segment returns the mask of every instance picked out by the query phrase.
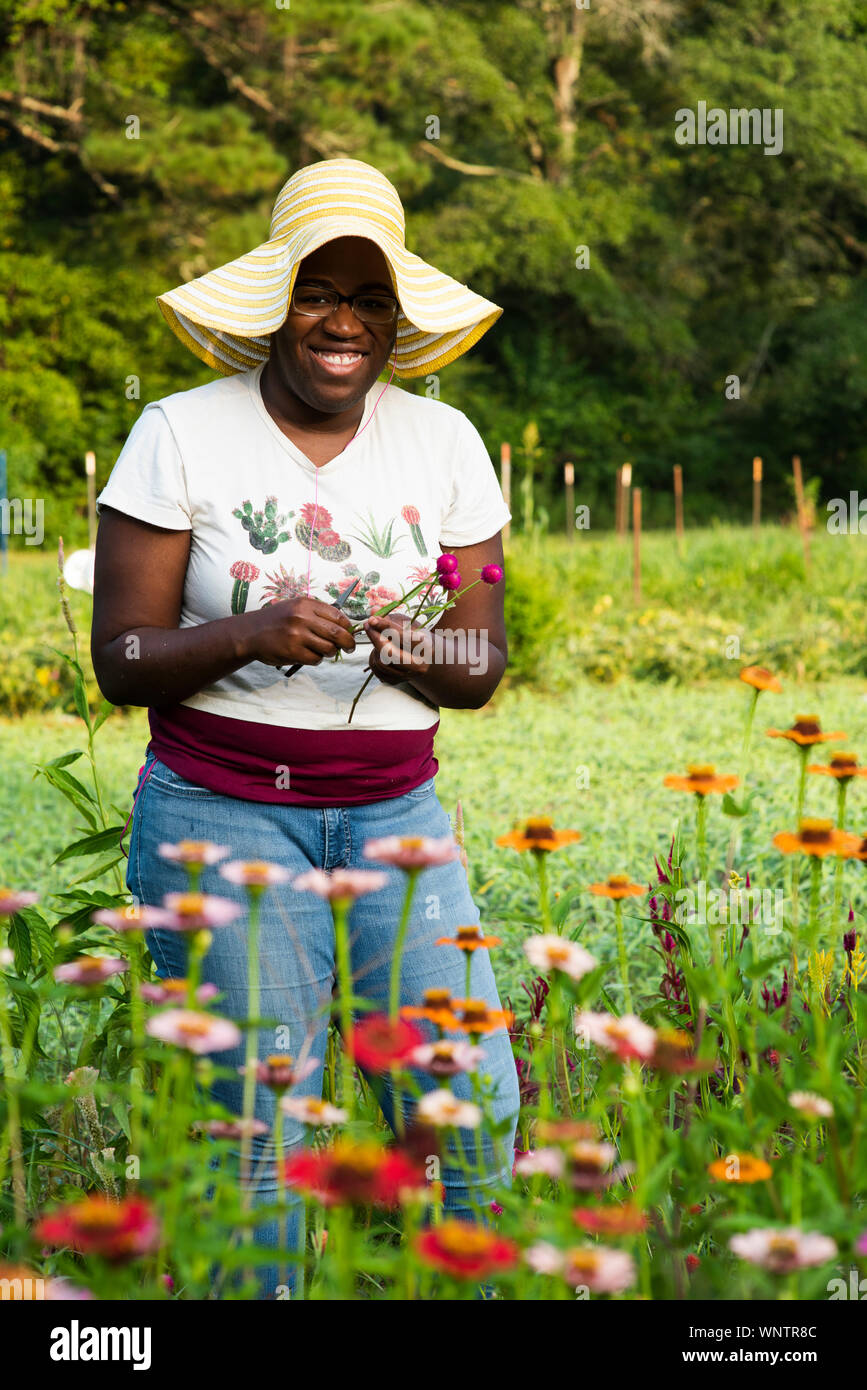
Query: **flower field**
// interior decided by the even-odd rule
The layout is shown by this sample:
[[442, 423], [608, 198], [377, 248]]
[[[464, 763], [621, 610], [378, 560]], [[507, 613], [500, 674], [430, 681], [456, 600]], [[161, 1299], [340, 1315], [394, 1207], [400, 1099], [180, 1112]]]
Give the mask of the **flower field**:
[[[274, 1031], [252, 991], [247, 1017], [227, 1018], [206, 976], [210, 935], [242, 925], [254, 963], [262, 896], [286, 889], [282, 866], [236, 861], [231, 845], [169, 844], [163, 850], [187, 876], [186, 890], [161, 903], [130, 907], [117, 843], [146, 730], [140, 711], [101, 722], [74, 667], [70, 676], [78, 713], [3, 726], [7, 766], [0, 956], [0, 1276], [47, 1299], [253, 1300], [826, 1300], [867, 1272], [864, 1129], [866, 775], [855, 751], [867, 747], [867, 706], [855, 679], [806, 685], [760, 666], [729, 662], [730, 679], [694, 690], [580, 683], [565, 698], [512, 689], [480, 715], [449, 711], [439, 741], [438, 795], [454, 815], [455, 840], [370, 843], [364, 872], [308, 875], [290, 886], [330, 902], [339, 969], [320, 1101], [308, 1098], [309, 1059], [260, 1046]], [[504, 1009], [433, 988], [411, 1008], [399, 1008], [402, 930], [431, 866], [455, 856], [464, 858], [483, 926], [459, 928], [440, 945], [470, 965], [476, 952], [491, 952]], [[399, 866], [407, 891], [392, 958], [389, 1010], [372, 1012], [346, 964], [354, 901], [379, 890], [383, 864]], [[267, 1208], [250, 1200], [256, 1087], [275, 1092], [278, 1193]], [[513, 1154], [485, 1069], [485, 1044], [504, 1028], [510, 1036], [522, 1099]], [[158, 982], [142, 934], [155, 922], [184, 935], [189, 962], [184, 980]], [[207, 1096], [225, 1049], [246, 1044], [242, 1114], [229, 1114]], [[473, 1221], [448, 1217], [440, 1174], [450, 1162], [462, 1170], [475, 1205]], [[386, 1077], [413, 1106], [392, 1135], [377, 1100]], [[206, 864], [246, 894], [246, 908], [198, 888]], [[304, 1123], [310, 1142], [284, 1155], [283, 1125]], [[511, 1182], [485, 1183], [492, 1156], [512, 1169]], [[256, 1228], [277, 1221], [278, 1249], [257, 1245]], [[263, 1292], [260, 1274], [276, 1263], [278, 1279]]]

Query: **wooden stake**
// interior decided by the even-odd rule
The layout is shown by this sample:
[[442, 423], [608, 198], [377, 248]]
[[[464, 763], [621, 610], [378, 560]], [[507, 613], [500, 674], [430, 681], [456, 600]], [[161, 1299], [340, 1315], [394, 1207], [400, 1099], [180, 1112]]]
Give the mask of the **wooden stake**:
[[635, 488], [632, 497], [633, 527], [633, 598], [635, 605], [641, 602], [641, 557], [640, 553], [641, 535], [641, 488]]
[[809, 525], [807, 516], [800, 456], [793, 456], [792, 463], [799, 525], [804, 553], [805, 573], [809, 573], [810, 563]]
[[675, 523], [678, 545], [682, 546], [684, 538], [683, 503], [683, 482], [681, 465], [674, 465], [673, 469], [675, 512]]
[[[507, 506], [511, 511], [511, 449], [509, 443], [502, 442], [500, 451], [501, 473], [501, 489]], [[503, 541], [509, 540], [511, 523], [507, 522], [503, 529]]]
[[574, 542], [575, 532], [574, 481], [574, 465], [570, 462], [565, 462], [564, 468], [565, 502], [566, 516], [566, 529], [570, 542]]
[[754, 534], [758, 534], [761, 522], [761, 505], [762, 473], [763, 467], [761, 457], [753, 457], [752, 465], [753, 489], [753, 505], [752, 522]]
[[623, 501], [622, 478], [622, 468], [618, 467], [616, 471], [615, 492], [615, 532], [617, 537], [621, 537], [623, 533]]
[[87, 497], [89, 546], [92, 551], [95, 547], [96, 535], [95, 483], [96, 460], [94, 451], [88, 451], [85, 455], [85, 469], [87, 481]]
[[628, 462], [621, 467], [621, 485], [623, 495], [621, 513], [622, 534], [624, 538], [629, 528], [629, 502], [632, 474], [632, 464]]

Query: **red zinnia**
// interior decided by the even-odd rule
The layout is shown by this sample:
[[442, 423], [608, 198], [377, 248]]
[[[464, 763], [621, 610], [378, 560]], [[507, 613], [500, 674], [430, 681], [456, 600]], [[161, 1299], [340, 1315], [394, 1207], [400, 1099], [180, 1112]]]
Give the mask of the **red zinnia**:
[[301, 1151], [284, 1163], [284, 1178], [287, 1186], [300, 1188], [327, 1206], [343, 1204], [395, 1206], [406, 1189], [417, 1190], [425, 1184], [424, 1172], [406, 1154], [396, 1149], [387, 1149], [375, 1143], [356, 1143], [342, 1138], [328, 1148]]
[[91, 1196], [61, 1208], [38, 1223], [34, 1232], [36, 1240], [55, 1247], [67, 1246], [84, 1254], [98, 1254], [109, 1260], [122, 1260], [149, 1253], [157, 1247], [159, 1236], [157, 1220], [149, 1205], [139, 1198], [127, 1198], [118, 1202], [102, 1196]]
[[348, 1049], [356, 1063], [367, 1070], [375, 1072], [387, 1072], [394, 1066], [407, 1060], [413, 1049], [425, 1042], [425, 1037], [415, 1025], [403, 1019], [392, 1022], [386, 1015], [374, 1014], [364, 1019], [354, 1027]]
[[518, 1248], [513, 1242], [476, 1223], [448, 1218], [438, 1226], [424, 1231], [415, 1240], [415, 1250], [424, 1262], [458, 1279], [480, 1279], [500, 1270], [509, 1269], [518, 1262]]

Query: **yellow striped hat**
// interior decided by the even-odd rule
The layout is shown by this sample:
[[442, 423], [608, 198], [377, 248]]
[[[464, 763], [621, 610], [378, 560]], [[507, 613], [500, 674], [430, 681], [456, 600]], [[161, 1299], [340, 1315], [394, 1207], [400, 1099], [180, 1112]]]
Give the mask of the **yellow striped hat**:
[[299, 169], [282, 187], [273, 210], [269, 239], [239, 258], [157, 297], [160, 308], [172, 331], [207, 365], [227, 376], [254, 367], [269, 357], [270, 335], [284, 323], [299, 263], [320, 246], [339, 237], [355, 236], [370, 239], [380, 248], [389, 266], [400, 308], [396, 342], [396, 375], [406, 378], [432, 373], [465, 353], [501, 315], [502, 309], [405, 249], [405, 219], [399, 195], [388, 179], [374, 167], [353, 159], [330, 159]]

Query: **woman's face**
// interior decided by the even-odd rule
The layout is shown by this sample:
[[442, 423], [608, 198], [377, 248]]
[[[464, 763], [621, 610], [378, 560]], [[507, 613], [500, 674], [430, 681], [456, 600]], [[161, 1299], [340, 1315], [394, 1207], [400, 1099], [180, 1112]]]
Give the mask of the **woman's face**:
[[[290, 309], [282, 327], [271, 335], [271, 361], [283, 386], [313, 409], [330, 414], [345, 411], [362, 399], [380, 375], [389, 358], [396, 331], [396, 322], [384, 326], [365, 323], [355, 317], [349, 304], [344, 302], [326, 318], [312, 317]], [[395, 295], [385, 257], [373, 242], [361, 237], [343, 237], [324, 244], [300, 263], [295, 284], [321, 285], [349, 297], [366, 290]]]

